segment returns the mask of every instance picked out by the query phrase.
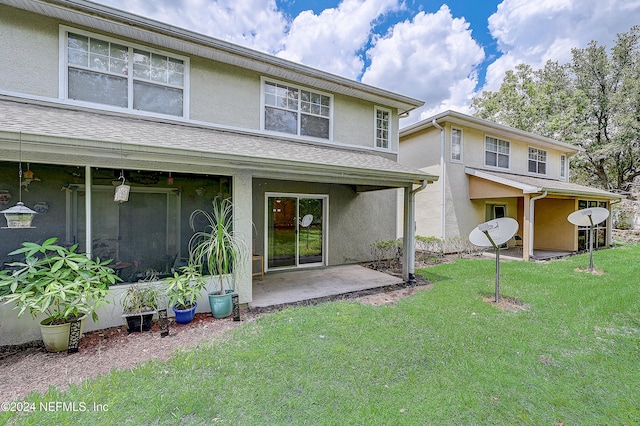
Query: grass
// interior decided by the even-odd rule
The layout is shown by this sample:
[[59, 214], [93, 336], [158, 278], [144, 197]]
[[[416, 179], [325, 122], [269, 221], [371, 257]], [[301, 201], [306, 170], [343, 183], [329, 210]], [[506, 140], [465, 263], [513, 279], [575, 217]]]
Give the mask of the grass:
[[[52, 389], [44, 396], [33, 395], [26, 399], [35, 403], [36, 411], [26, 416], [0, 417], [16, 424], [137, 424], [346, 425], [424, 425], [529, 424], [535, 425], [576, 424], [640, 424], [640, 246], [627, 246], [595, 253], [595, 264], [605, 273], [597, 276], [577, 270], [588, 266], [588, 255], [543, 264], [503, 261], [501, 268], [501, 297], [516, 299], [530, 306], [528, 311], [508, 312], [482, 300], [493, 295], [495, 264], [492, 260], [460, 260], [418, 271], [435, 284], [432, 290], [419, 292], [393, 306], [372, 307], [353, 302], [335, 302], [290, 309], [267, 315], [197, 349], [179, 353], [167, 363], [151, 362], [130, 371], [117, 371], [62, 392]], [[40, 402], [83, 402], [89, 408], [84, 412], [39, 410]], [[107, 407], [108, 411], [91, 411], [94, 403]]]

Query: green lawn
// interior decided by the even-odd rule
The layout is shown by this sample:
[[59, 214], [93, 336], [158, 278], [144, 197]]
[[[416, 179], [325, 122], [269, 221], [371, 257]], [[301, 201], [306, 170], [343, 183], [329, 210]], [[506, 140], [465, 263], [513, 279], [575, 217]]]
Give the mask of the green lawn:
[[594, 253], [596, 268], [605, 272], [596, 276], [576, 269], [588, 267], [588, 254], [543, 264], [516, 262], [502, 262], [501, 295], [527, 303], [529, 311], [508, 312], [482, 300], [493, 295], [495, 263], [491, 260], [462, 260], [418, 271], [434, 283], [434, 288], [400, 301], [396, 306], [371, 307], [348, 301], [288, 309], [263, 317], [197, 349], [180, 353], [167, 363], [151, 362], [132, 371], [117, 371], [62, 393], [52, 390], [45, 396], [27, 398], [39, 407], [40, 402], [84, 402], [90, 409], [94, 402], [108, 407], [108, 412], [36, 412], [27, 416], [9, 418], [17, 424], [203, 424], [281, 425], [298, 424], [329, 425], [504, 425], [521, 424], [544, 425], [610, 425], [640, 424], [640, 246], [628, 246]]

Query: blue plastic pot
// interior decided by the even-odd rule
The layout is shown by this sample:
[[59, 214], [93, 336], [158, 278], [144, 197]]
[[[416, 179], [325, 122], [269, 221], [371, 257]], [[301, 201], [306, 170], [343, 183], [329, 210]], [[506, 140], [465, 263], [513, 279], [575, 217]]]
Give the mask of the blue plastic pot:
[[186, 324], [192, 321], [195, 315], [196, 310], [198, 305], [194, 302], [194, 307], [184, 310], [177, 309], [174, 305], [172, 308], [175, 314], [176, 322], [179, 324]]

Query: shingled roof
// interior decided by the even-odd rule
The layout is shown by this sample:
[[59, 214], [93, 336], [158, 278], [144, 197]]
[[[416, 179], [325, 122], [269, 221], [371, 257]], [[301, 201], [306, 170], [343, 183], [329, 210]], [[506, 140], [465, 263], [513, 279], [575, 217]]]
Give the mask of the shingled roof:
[[[92, 165], [109, 166], [123, 155], [128, 163], [145, 155], [159, 162], [203, 163], [213, 167], [234, 167], [255, 169], [257, 175], [294, 173], [305, 180], [324, 176], [333, 181], [363, 185], [399, 187], [437, 178], [370, 151], [318, 143], [312, 143], [236, 130], [222, 129], [207, 125], [173, 120], [131, 116], [126, 114], [112, 113], [44, 101], [37, 101], [0, 95], [0, 147], [6, 154], [4, 158], [11, 158], [10, 152], [15, 152], [18, 147], [17, 140], [22, 137], [24, 155], [35, 161], [45, 159], [37, 152], [52, 152], [46, 158], [52, 162], [69, 161], [76, 157], [76, 162], [87, 162]], [[58, 160], [53, 153], [58, 153], [63, 156]]]

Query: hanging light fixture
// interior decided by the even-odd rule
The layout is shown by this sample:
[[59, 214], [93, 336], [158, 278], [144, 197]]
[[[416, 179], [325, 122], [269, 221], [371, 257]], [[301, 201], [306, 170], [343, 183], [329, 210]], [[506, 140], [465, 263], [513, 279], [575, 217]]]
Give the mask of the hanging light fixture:
[[125, 184], [125, 179], [123, 165], [124, 167], [124, 160], [123, 156], [122, 141], [120, 145], [121, 157], [121, 173], [118, 179], [123, 181], [119, 186], [117, 186], [115, 190], [114, 201], [118, 203], [123, 203], [128, 201], [129, 197], [130, 190], [130, 186]]
[[13, 229], [18, 228], [22, 229], [31, 228], [36, 228], [31, 226], [32, 220], [34, 216], [37, 212], [25, 206], [21, 199], [22, 189], [22, 178], [23, 174], [22, 169], [22, 137], [20, 131], [19, 136], [19, 166], [18, 170], [19, 178], [19, 200], [15, 206], [0, 212], [4, 215], [8, 225], [2, 229]]

